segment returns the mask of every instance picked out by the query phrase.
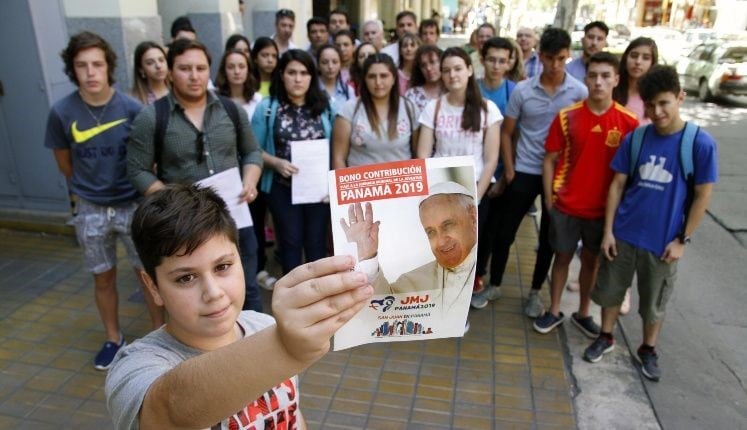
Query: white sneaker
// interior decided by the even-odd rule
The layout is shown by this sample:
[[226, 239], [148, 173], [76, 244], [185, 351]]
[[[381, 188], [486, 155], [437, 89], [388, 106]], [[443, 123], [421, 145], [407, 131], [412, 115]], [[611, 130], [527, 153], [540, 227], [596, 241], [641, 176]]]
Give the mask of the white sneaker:
[[531, 318], [538, 318], [544, 312], [544, 308], [536, 291], [531, 291], [528, 297], [527, 304], [524, 309], [526, 315]]
[[485, 297], [488, 301], [494, 301], [502, 297], [502, 293], [501, 288], [500, 286], [495, 286], [491, 285], [483, 293]]

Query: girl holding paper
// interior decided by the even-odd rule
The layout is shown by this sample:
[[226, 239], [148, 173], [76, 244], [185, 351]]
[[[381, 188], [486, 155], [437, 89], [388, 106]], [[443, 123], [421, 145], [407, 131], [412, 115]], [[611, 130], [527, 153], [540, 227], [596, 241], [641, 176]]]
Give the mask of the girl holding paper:
[[398, 94], [397, 70], [391, 57], [386, 54], [373, 54], [366, 59], [363, 66], [363, 83], [360, 98], [348, 101], [341, 109], [335, 122], [333, 146], [333, 165], [335, 169], [351, 166], [357, 166], [412, 158], [413, 151], [412, 144], [416, 139], [418, 125], [414, 105]]
[[252, 120], [252, 128], [263, 150], [264, 169], [261, 180], [261, 190], [268, 194], [268, 202], [275, 226], [283, 272], [287, 273], [302, 263], [304, 254], [308, 262], [327, 256], [326, 234], [329, 221], [329, 209], [327, 203], [292, 204], [293, 176], [305, 168], [314, 167], [291, 163], [291, 146], [320, 139], [331, 139], [334, 113], [324, 92], [320, 87], [316, 67], [312, 58], [307, 52], [293, 48], [282, 55], [272, 76], [269, 97], [262, 100], [255, 111]]

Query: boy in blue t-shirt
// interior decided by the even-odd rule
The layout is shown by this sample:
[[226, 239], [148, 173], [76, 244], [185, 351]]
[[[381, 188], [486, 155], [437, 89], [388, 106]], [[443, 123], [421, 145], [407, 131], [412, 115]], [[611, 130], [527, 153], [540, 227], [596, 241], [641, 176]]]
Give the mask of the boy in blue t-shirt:
[[[680, 152], [685, 126], [679, 111], [684, 98], [676, 70], [668, 66], [654, 66], [638, 83], [640, 95], [644, 102], [646, 115], [653, 123], [645, 133], [637, 160], [631, 160], [631, 133], [626, 137], [611, 164], [612, 169], [616, 172], [608, 193], [602, 250], [606, 258], [602, 262], [592, 299], [603, 308], [601, 335], [584, 351], [584, 359], [595, 363], [614, 348], [612, 333], [626, 289], [631, 284], [634, 273], [638, 275], [639, 311], [643, 321], [643, 341], [637, 352], [643, 374], [652, 381], [658, 381], [661, 375], [655, 346], [663, 321], [666, 303], [671, 295], [676, 277], [677, 262], [682, 256], [691, 236], [702, 219], [709, 203], [713, 186], [717, 179], [717, 154], [715, 141], [705, 130], [699, 129], [693, 142], [692, 155], [694, 169], [691, 188], [684, 177]], [[636, 174], [628, 178], [632, 166]], [[691, 206], [687, 206], [688, 197], [692, 199]]]

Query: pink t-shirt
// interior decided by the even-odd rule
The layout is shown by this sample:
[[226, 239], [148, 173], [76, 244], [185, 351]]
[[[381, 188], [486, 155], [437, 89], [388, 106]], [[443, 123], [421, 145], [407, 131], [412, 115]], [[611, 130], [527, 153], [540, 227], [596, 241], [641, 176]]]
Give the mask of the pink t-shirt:
[[627, 103], [625, 107], [634, 113], [635, 113], [639, 121], [640, 125], [646, 125], [652, 122], [651, 120], [645, 116], [645, 110], [643, 101], [640, 96], [637, 94], [633, 96], [629, 95]]

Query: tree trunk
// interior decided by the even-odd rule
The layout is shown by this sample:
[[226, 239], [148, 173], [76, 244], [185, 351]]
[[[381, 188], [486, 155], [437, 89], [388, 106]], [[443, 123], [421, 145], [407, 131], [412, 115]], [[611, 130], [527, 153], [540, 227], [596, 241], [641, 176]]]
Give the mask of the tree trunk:
[[574, 26], [577, 8], [578, 6], [579, 0], [558, 0], [556, 15], [553, 24], [554, 27], [561, 28], [569, 32], [572, 32]]

